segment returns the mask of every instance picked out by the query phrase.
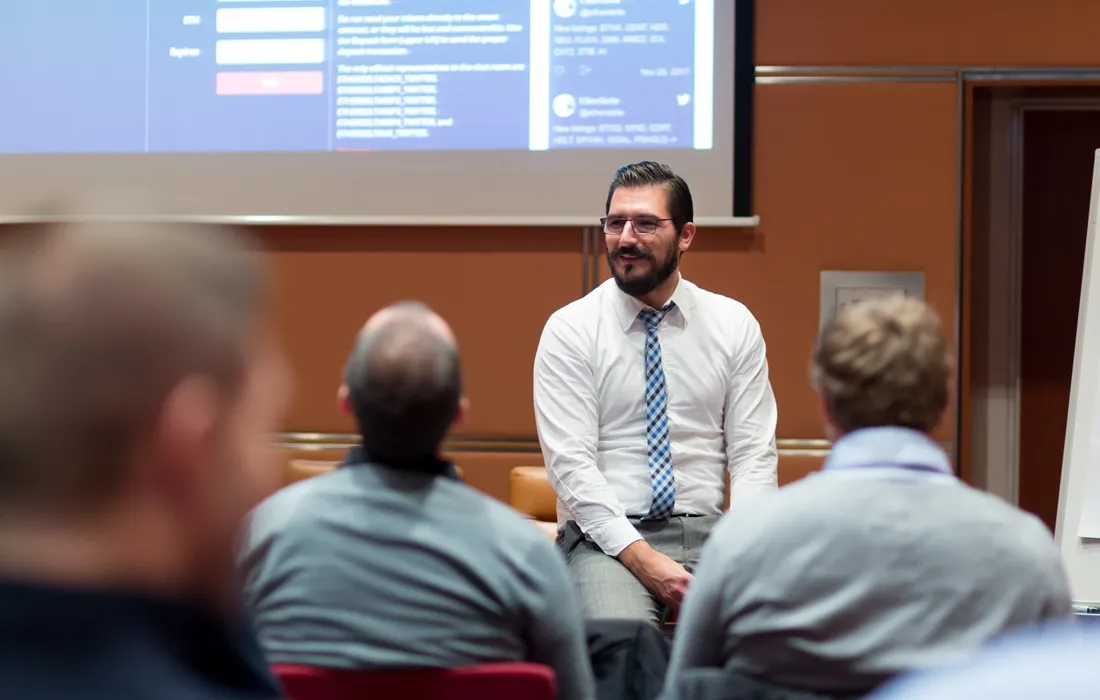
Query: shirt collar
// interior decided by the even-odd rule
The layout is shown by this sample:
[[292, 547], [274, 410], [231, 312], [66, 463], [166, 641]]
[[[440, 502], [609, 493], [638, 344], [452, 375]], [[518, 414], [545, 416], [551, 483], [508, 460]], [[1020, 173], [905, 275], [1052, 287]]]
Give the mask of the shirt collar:
[[885, 426], [857, 430], [846, 435], [835, 443], [823, 466], [825, 470], [847, 469], [869, 467], [909, 469], [921, 471], [935, 471], [954, 476], [954, 472], [943, 448], [925, 434], [908, 428]]
[[435, 476], [440, 476], [461, 481], [453, 464], [447, 461], [434, 457], [415, 458], [397, 461], [391, 460], [387, 461], [373, 460], [362, 446], [353, 446], [348, 451], [341, 465], [343, 467], [373, 464], [398, 470], [423, 473]]
[[[638, 313], [648, 307], [638, 299], [623, 292], [613, 278], [607, 282], [614, 287], [612, 291], [615, 303], [615, 309], [624, 331], [629, 330], [634, 322], [638, 320]], [[682, 277], [677, 270], [678, 281], [669, 301], [675, 304], [680, 315], [686, 322], [689, 318], [694, 308], [694, 301], [691, 289], [693, 285]]]

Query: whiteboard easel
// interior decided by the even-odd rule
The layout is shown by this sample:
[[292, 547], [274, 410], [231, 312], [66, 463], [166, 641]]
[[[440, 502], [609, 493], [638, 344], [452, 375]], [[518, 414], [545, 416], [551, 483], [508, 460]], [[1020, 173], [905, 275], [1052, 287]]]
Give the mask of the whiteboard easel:
[[1082, 287], [1079, 311], [1072, 383], [1055, 534], [1070, 581], [1074, 600], [1079, 605], [1100, 605], [1100, 402], [1100, 252], [1097, 246], [1097, 221], [1100, 210], [1100, 149], [1095, 154]]

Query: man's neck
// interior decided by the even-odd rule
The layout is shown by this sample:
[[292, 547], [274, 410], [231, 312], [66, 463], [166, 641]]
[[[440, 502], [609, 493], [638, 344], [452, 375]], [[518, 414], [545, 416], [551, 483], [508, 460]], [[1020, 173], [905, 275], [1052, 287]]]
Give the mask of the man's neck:
[[674, 293], [681, 278], [680, 272], [677, 270], [667, 279], [655, 288], [645, 295], [636, 297], [641, 302], [654, 309], [662, 309], [668, 302]]
[[84, 519], [79, 522], [52, 520], [0, 523], [0, 578], [51, 585], [92, 589], [121, 589], [168, 597], [183, 596], [188, 588], [185, 562], [164, 530], [149, 522], [126, 526], [127, 519], [115, 516]]

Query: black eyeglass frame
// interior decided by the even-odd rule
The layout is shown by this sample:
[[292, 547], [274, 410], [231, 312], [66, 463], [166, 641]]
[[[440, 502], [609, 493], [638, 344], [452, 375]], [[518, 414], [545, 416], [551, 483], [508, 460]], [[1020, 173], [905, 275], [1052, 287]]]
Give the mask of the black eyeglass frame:
[[[646, 215], [635, 217], [605, 217], [600, 219], [600, 223], [603, 230], [606, 235], [615, 236], [621, 235], [625, 229], [626, 223], [629, 222], [635, 234], [642, 236], [650, 235], [656, 232], [660, 228], [660, 224], [664, 222], [671, 222], [672, 218], [663, 218]], [[615, 231], [608, 230], [608, 221], [622, 221], [622, 229]], [[638, 220], [648, 222], [654, 222], [651, 230], [643, 230], [649, 226], [638, 228]]]

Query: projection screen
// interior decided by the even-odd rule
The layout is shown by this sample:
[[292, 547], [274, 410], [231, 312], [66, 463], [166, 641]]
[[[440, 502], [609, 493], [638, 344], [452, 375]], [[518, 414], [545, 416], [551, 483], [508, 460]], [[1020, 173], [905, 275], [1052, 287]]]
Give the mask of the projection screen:
[[30, 0], [0, 3], [0, 93], [0, 221], [33, 216], [42, 202], [95, 188], [154, 198], [158, 217], [410, 223], [592, 223], [601, 215], [608, 182], [619, 165], [646, 159], [667, 163], [686, 178], [695, 196], [697, 218], [729, 219], [735, 212], [735, 157], [735, 148], [748, 149], [747, 134], [735, 134], [736, 113], [751, 106], [734, 103], [736, 74], [751, 81], [751, 67], [735, 66], [735, 37], [751, 37], [751, 27], [735, 28], [735, 5], [749, 0]]

